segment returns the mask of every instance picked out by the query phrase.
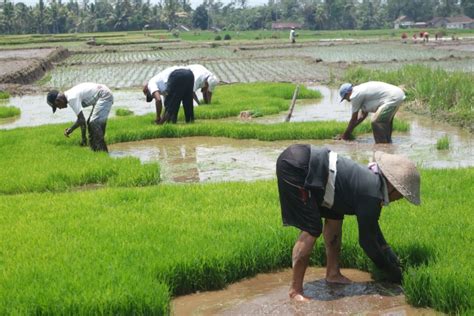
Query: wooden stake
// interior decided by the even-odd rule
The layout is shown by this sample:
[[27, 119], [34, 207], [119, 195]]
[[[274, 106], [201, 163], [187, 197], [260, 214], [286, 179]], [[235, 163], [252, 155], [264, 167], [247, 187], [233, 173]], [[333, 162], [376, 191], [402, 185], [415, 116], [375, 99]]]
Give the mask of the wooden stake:
[[300, 86], [298, 85], [297, 85], [294, 91], [294, 92], [289, 112], [286, 118], [285, 117], [285, 122], [289, 122], [291, 118], [294, 109], [295, 103], [296, 105], [297, 94], [298, 96]]

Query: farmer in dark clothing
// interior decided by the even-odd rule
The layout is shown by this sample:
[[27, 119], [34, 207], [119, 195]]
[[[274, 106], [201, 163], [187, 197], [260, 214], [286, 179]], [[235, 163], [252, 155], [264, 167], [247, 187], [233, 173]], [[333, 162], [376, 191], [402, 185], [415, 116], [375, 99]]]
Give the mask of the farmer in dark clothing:
[[[155, 98], [156, 114], [156, 124], [162, 124], [169, 121], [176, 124], [179, 108], [182, 101], [183, 103], [186, 123], [193, 122], [194, 118], [193, 98], [194, 78], [192, 71], [183, 67], [171, 67], [164, 70], [149, 80], [149, 82], [143, 87], [143, 92], [146, 96], [146, 101], [150, 102]], [[165, 98], [164, 104], [165, 110], [163, 117], [161, 116], [162, 108], [162, 97]]]
[[[87, 146], [86, 133], [86, 127], [89, 133], [89, 144], [92, 150], [97, 151], [108, 151], [105, 141], [105, 135], [107, 119], [114, 100], [111, 92], [109, 88], [103, 84], [91, 83], [88, 82], [79, 84], [64, 92], [60, 92], [56, 90], [50, 91], [47, 96], [47, 103], [51, 106], [54, 114], [57, 108], [62, 109], [68, 106], [76, 113], [77, 119], [75, 123], [64, 131], [64, 134], [67, 138], [76, 128], [80, 127], [82, 139], [81, 145]], [[87, 122], [82, 111], [84, 107], [93, 107]]]
[[[346, 158], [339, 156], [326, 148], [319, 148], [309, 145], [291, 145], [278, 158], [276, 168], [283, 223], [300, 229], [301, 233], [294, 246], [292, 255], [293, 279], [289, 293], [290, 298], [297, 300], [307, 300], [303, 293], [303, 281], [305, 272], [309, 262], [310, 255], [317, 238], [323, 233], [325, 241], [327, 261], [326, 281], [334, 283], [347, 283], [351, 282], [340, 273], [339, 264], [339, 257], [341, 242], [342, 221], [345, 215], [357, 215], [359, 243], [367, 255], [377, 267], [385, 271], [389, 279], [395, 282], [401, 282], [402, 274], [398, 259], [385, 240], [378, 222], [382, 206], [404, 197], [415, 205], [420, 205], [420, 176], [413, 162], [402, 156], [375, 151], [375, 162], [366, 167]], [[323, 230], [322, 221], [325, 217], [325, 224]]]

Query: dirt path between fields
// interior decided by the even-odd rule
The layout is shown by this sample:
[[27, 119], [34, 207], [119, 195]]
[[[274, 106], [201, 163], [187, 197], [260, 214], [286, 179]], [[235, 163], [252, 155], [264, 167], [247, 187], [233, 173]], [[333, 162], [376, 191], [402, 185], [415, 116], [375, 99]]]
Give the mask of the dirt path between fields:
[[23, 85], [32, 83], [40, 78], [49, 70], [53, 68], [53, 64], [67, 58], [70, 54], [68, 50], [63, 48], [47, 48], [43, 49], [36, 49], [4, 50], [0, 50], [0, 84], [4, 84], [2, 88], [16, 95], [18, 87], [13, 84], [19, 84]]

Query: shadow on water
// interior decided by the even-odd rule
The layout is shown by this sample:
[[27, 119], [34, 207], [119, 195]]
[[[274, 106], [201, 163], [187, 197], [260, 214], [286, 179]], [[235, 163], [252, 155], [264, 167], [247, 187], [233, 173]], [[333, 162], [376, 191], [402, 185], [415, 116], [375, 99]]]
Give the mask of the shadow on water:
[[388, 283], [365, 282], [361, 282], [349, 284], [335, 284], [329, 283], [322, 279], [306, 283], [304, 290], [305, 294], [313, 300], [328, 301], [340, 299], [346, 297], [368, 295], [394, 296], [401, 295], [403, 292], [402, 287]]
[[434, 310], [413, 308], [406, 303], [401, 287], [393, 284], [373, 282], [368, 273], [352, 269], [343, 269], [342, 273], [355, 283], [344, 285], [329, 284], [325, 280], [325, 269], [309, 267], [305, 276], [304, 294], [310, 298], [310, 302], [293, 302], [288, 297], [288, 291], [291, 280], [291, 269], [278, 272], [263, 274], [232, 284], [223, 290], [205, 292], [177, 297], [172, 301], [172, 314], [177, 315], [356, 315], [438, 315]]

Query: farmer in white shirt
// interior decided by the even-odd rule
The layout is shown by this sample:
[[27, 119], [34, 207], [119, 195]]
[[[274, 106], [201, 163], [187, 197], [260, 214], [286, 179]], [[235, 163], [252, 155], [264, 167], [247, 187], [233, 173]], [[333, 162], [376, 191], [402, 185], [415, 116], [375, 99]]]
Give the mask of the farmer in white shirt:
[[203, 96], [204, 103], [209, 104], [211, 103], [212, 95], [213, 92], [218, 83], [218, 79], [213, 73], [203, 66], [199, 64], [194, 64], [187, 67], [193, 72], [194, 78], [194, 90], [193, 97], [199, 105], [200, 103], [195, 92], [200, 88]]
[[[182, 101], [186, 123], [193, 122], [194, 120], [193, 103], [193, 96], [194, 76], [191, 70], [184, 67], [173, 66], [165, 69], [150, 79], [143, 89], [143, 92], [146, 96], [146, 101], [150, 102], [155, 98], [156, 116], [155, 124], [162, 124], [169, 121], [176, 124], [179, 108]], [[164, 104], [165, 109], [163, 117], [161, 115], [163, 105], [162, 97], [165, 97]]]
[[346, 100], [352, 103], [352, 116], [344, 133], [338, 137], [349, 141], [353, 129], [361, 123], [367, 116], [369, 112], [374, 113], [372, 117], [371, 122], [375, 143], [392, 143], [391, 137], [394, 117], [405, 97], [403, 90], [396, 86], [383, 82], [371, 81], [355, 86], [349, 83], [342, 84], [339, 91], [341, 97], [341, 101]]
[[[83, 146], [87, 145], [86, 134], [86, 127], [88, 128], [89, 134], [89, 144], [92, 150], [97, 151], [108, 151], [104, 138], [106, 129], [106, 125], [109, 113], [114, 100], [111, 92], [109, 88], [103, 84], [91, 83], [81, 83], [64, 92], [60, 92], [56, 90], [50, 91], [47, 96], [47, 103], [51, 106], [54, 114], [57, 108], [63, 109], [69, 106], [74, 111], [77, 116], [76, 122], [70, 127], [65, 129], [64, 134], [67, 138], [76, 128], [81, 127], [82, 140], [81, 145]], [[83, 108], [92, 106], [92, 110], [86, 122], [83, 112]]]
[[292, 27], [290, 33], [289, 40], [290, 38], [291, 43], [295, 43], [296, 41], [296, 34], [295, 29], [296, 28]]

